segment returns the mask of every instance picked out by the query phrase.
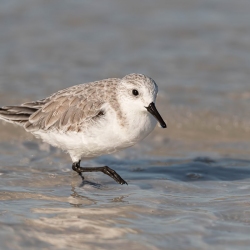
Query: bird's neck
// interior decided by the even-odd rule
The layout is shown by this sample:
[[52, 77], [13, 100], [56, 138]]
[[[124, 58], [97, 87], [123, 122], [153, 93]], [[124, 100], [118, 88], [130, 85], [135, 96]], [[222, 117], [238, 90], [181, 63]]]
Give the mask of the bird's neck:
[[120, 108], [122, 111], [123, 116], [121, 122], [122, 125], [124, 130], [126, 130], [126, 133], [128, 137], [128, 139], [136, 141], [136, 142], [146, 137], [154, 128], [157, 122], [155, 118], [145, 109], [145, 111], [136, 109], [127, 105], [123, 105], [121, 104]]

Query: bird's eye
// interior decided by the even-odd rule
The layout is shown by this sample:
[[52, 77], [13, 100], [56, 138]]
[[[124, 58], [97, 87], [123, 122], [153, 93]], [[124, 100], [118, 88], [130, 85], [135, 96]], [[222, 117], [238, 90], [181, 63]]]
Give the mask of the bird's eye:
[[139, 94], [139, 92], [135, 89], [133, 89], [132, 92], [134, 96], [140, 95]]

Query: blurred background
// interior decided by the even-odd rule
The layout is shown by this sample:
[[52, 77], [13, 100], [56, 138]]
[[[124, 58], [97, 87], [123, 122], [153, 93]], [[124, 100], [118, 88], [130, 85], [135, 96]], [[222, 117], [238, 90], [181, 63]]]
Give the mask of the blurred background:
[[[249, 179], [250, 125], [249, 107], [250, 103], [250, 0], [143, 0], [70, 0], [0, 0], [0, 106], [16, 104], [45, 97], [56, 91], [70, 86], [111, 77], [122, 77], [130, 73], [143, 73], [154, 79], [159, 86], [158, 109], [169, 126], [164, 130], [157, 127], [145, 142], [113, 156], [105, 156], [88, 163], [93, 165], [110, 163], [131, 182], [126, 190], [103, 176], [93, 174], [94, 182], [105, 183], [100, 189], [90, 185], [79, 186], [80, 179], [70, 176], [70, 158], [62, 152], [49, 147], [17, 127], [7, 124], [0, 123], [0, 170], [1, 174], [0, 209], [0, 222], [3, 228], [0, 238], [3, 249], [53, 249], [81, 248], [79, 244], [85, 244], [85, 249], [103, 246], [136, 249], [166, 249], [166, 244], [172, 249], [210, 249], [210, 243], [220, 249], [236, 249], [246, 249], [249, 245], [249, 210], [245, 211], [245, 204], [249, 204]], [[104, 208], [108, 206], [113, 213], [118, 213], [115, 224], [111, 223], [93, 227], [93, 220], [100, 225], [91, 207]], [[75, 225], [76, 235], [65, 239], [72, 224], [71, 211], [78, 214], [79, 224]], [[109, 219], [109, 210], [101, 211], [99, 216]], [[197, 222], [197, 204], [203, 220]], [[232, 226], [238, 233], [225, 235]], [[89, 210], [69, 210], [87, 205]], [[83, 231], [88, 233], [87, 241], [81, 238]], [[43, 214], [48, 207], [52, 210], [47, 216]], [[227, 203], [213, 203], [217, 199], [222, 199]], [[61, 229], [59, 225], [63, 216], [65, 224]], [[51, 236], [50, 227], [59, 234]], [[83, 218], [85, 211], [91, 220]], [[84, 223], [93, 229], [82, 228]], [[172, 225], [164, 224], [163, 217]], [[230, 205], [238, 208], [228, 211]], [[53, 223], [49, 218], [55, 214]], [[122, 217], [130, 219], [120, 222]], [[186, 201], [187, 191], [190, 200]], [[155, 211], [156, 215], [152, 215], [150, 211]], [[231, 168], [224, 171], [223, 167]]]

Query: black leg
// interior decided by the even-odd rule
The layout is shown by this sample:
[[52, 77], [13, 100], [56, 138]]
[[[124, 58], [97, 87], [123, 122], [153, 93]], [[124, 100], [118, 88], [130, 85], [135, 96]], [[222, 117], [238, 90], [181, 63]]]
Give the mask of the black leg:
[[120, 175], [116, 173], [117, 172], [107, 166], [101, 167], [90, 168], [84, 167], [80, 167], [80, 161], [78, 162], [73, 163], [72, 168], [75, 171], [80, 175], [83, 180], [85, 178], [82, 176], [82, 172], [102, 172], [107, 175], [114, 179], [117, 183], [122, 184], [120, 185], [126, 184], [128, 185], [126, 181], [122, 179]]
[[78, 162], [74, 162], [72, 165], [72, 169], [77, 172], [82, 179], [83, 180], [84, 180], [84, 176], [82, 174], [80, 170], [79, 172], [80, 164], [81, 161], [79, 160]]

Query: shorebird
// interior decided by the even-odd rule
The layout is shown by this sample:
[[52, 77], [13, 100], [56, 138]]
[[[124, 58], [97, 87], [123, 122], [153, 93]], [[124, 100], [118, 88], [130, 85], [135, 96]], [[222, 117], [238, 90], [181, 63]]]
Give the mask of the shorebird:
[[115, 180], [119, 184], [128, 184], [117, 172], [107, 166], [90, 168], [80, 166], [81, 159], [92, 158], [105, 154], [109, 154], [128, 147], [132, 146], [143, 139], [152, 132], [158, 122], [162, 128], [166, 128], [166, 124], [157, 110], [155, 104], [158, 88], [154, 80], [142, 74], [137, 74], [133, 73], [121, 78], [111, 78], [93, 82], [73, 86], [57, 92], [42, 100], [27, 102], [20, 105], [10, 106], [5, 106], [0, 109], [0, 119], [12, 123], [20, 125], [27, 131], [46, 142], [69, 153], [73, 163], [71, 168], [75, 171], [84, 179], [82, 173], [87, 172], [102, 172]]

